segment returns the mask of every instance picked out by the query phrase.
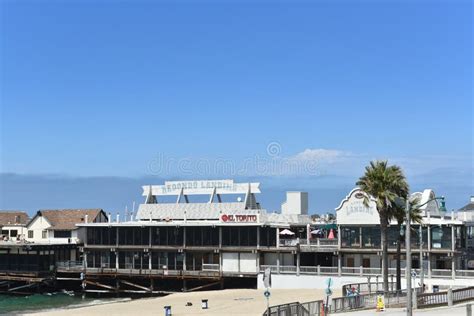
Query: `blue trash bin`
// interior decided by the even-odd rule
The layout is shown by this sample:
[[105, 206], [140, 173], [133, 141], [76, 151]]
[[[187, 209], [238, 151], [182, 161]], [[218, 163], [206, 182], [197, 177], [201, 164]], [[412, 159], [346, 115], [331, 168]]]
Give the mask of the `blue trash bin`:
[[167, 316], [171, 316], [172, 315], [171, 312], [171, 306], [164, 306], [164, 310], [165, 314], [163, 315]]

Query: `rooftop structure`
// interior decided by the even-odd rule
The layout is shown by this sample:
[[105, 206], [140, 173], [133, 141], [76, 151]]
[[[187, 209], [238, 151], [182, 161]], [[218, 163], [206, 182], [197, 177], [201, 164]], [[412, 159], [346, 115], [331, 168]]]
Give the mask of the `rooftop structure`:
[[0, 227], [5, 226], [19, 226], [26, 225], [29, 220], [29, 217], [27, 213], [23, 211], [6, 211], [2, 210], [1, 212], [0, 210]]
[[84, 223], [89, 222], [97, 222], [104, 221], [100, 219], [106, 216], [105, 212], [101, 209], [57, 209], [55, 210], [39, 210], [36, 214], [31, 220], [30, 223], [34, 222], [38, 217], [43, 217], [47, 221], [49, 225], [48, 230], [72, 230], [77, 229], [76, 224]]
[[286, 200], [281, 206], [281, 213], [283, 214], [308, 215], [308, 192], [300, 192], [292, 191], [286, 193]]
[[458, 212], [474, 212], [474, 196], [471, 196], [470, 198], [470, 202], [458, 210]]

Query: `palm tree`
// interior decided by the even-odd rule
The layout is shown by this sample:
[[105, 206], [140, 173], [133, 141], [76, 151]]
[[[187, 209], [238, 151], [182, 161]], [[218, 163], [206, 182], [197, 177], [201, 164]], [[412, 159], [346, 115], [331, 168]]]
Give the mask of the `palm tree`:
[[[396, 270], [396, 290], [399, 291], [401, 290], [401, 245], [405, 239], [401, 233], [401, 228], [406, 219], [405, 201], [400, 201], [400, 203], [394, 203], [390, 211], [393, 217], [397, 222], [397, 232], [400, 232], [397, 239]], [[409, 201], [409, 207], [410, 217], [411, 221], [422, 225], [422, 217], [421, 210], [419, 207], [420, 198], [416, 198]]]
[[365, 167], [365, 174], [358, 180], [356, 184], [366, 195], [364, 198], [364, 204], [368, 206], [370, 196], [374, 197], [380, 220], [382, 252], [382, 271], [384, 292], [388, 292], [389, 288], [388, 283], [388, 252], [387, 229], [390, 221], [393, 216], [390, 211], [392, 207], [395, 203], [397, 198], [406, 199], [409, 191], [408, 184], [404, 175], [400, 167], [395, 165], [389, 166], [387, 161], [371, 161], [369, 166]]

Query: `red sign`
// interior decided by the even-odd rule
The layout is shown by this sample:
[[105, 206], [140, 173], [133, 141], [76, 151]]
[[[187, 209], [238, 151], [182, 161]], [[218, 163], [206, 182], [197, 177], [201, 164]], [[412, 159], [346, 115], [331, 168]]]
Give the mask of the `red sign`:
[[224, 222], [257, 222], [257, 215], [237, 215], [233, 214], [231, 215], [223, 214], [221, 217], [221, 221]]

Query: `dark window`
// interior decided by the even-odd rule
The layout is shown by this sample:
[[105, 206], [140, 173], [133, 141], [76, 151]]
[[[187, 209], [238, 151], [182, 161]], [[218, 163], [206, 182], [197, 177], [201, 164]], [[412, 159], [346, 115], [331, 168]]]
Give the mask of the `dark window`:
[[18, 233], [18, 231], [16, 230], [10, 230], [10, 237], [17, 237]]
[[99, 244], [100, 244], [100, 227], [87, 227], [87, 243], [92, 245]]
[[270, 232], [269, 227], [260, 227], [260, 245], [263, 246], [270, 246], [270, 242], [269, 244], [270, 239], [269, 232]]
[[133, 245], [134, 239], [134, 229], [131, 227], [120, 227], [118, 228], [119, 234], [119, 244], [122, 245]]
[[67, 230], [58, 230], [54, 231], [54, 237], [57, 238], [70, 238], [71, 236], [71, 231]]
[[[222, 246], [257, 246], [257, 227], [222, 227]], [[264, 232], [266, 235], [264, 242], [268, 242], [268, 237], [269, 239], [268, 233]], [[275, 231], [272, 232], [275, 234]]]

